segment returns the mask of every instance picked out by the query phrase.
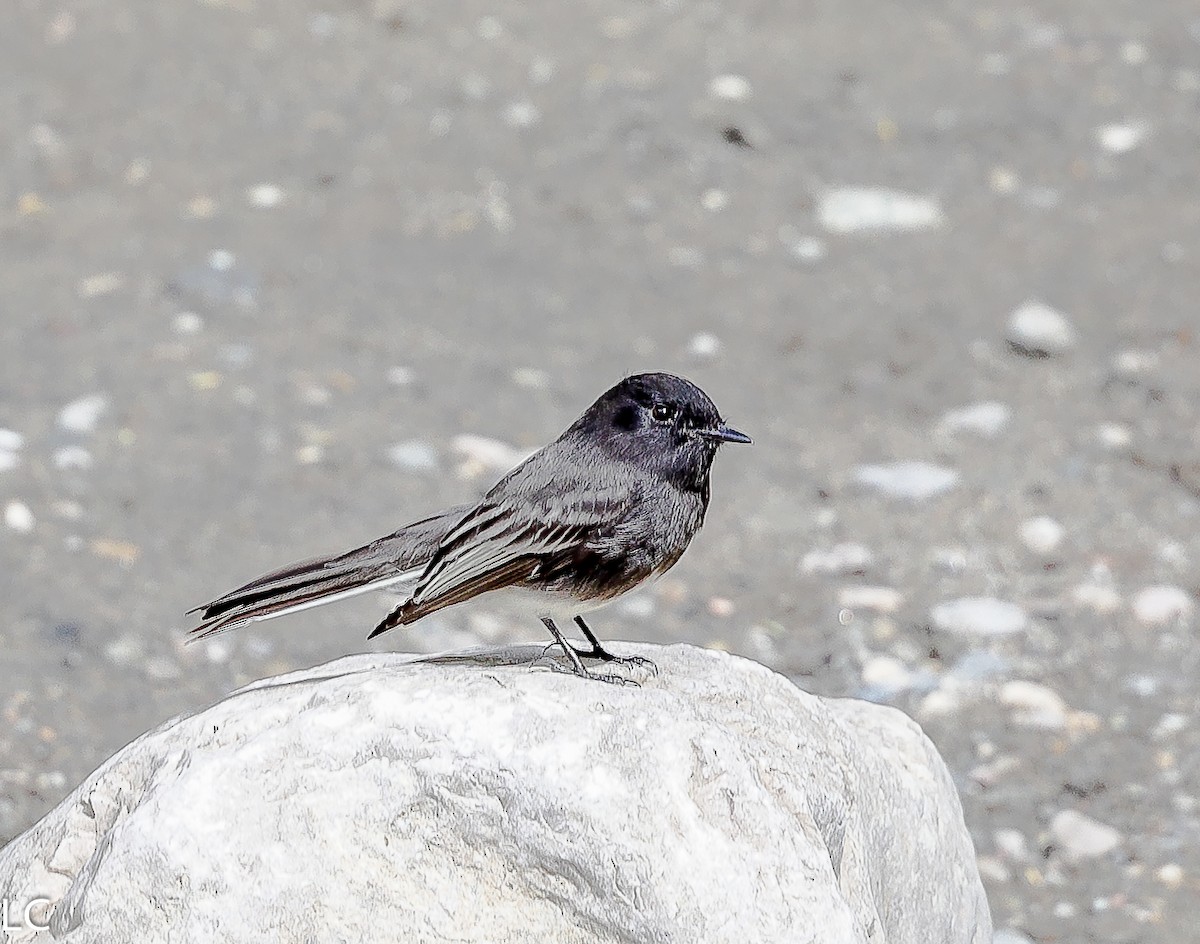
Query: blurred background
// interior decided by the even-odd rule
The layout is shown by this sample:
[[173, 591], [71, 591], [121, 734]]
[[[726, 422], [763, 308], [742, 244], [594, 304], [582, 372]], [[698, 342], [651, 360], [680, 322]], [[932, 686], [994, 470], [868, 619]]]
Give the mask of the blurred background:
[[864, 696], [905, 709], [922, 723], [955, 774], [1002, 941], [1194, 941], [1200, 913], [1200, 649], [1196, 642], [1200, 506], [1200, 192], [1200, 13], [1188, 2], [903, 3], [602, 1], [557, 5], [399, 0], [26, 1], [6, 8], [0, 53], [0, 845], [32, 824], [118, 747], [174, 714], [199, 710], [246, 681], [371, 648], [424, 651], [543, 637], [538, 621], [516, 613], [449, 610], [367, 645], [365, 636], [392, 601], [369, 596], [185, 647], [185, 610], [286, 561], [353, 547], [423, 514], [476, 495], [627, 372], [661, 368], [690, 376], [756, 444], [718, 457], [708, 525], [667, 579], [596, 616], [601, 637], [719, 646], [765, 662], [813, 693]]

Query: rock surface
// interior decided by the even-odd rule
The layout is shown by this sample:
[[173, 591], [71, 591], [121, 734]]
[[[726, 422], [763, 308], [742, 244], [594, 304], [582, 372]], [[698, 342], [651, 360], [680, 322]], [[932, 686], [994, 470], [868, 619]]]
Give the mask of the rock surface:
[[317, 940], [640, 942], [659, 941], [990, 942], [990, 918], [957, 795], [942, 761], [914, 723], [894, 708], [813, 697], [758, 664], [694, 647], [627, 647], [656, 660], [662, 674], [637, 673], [641, 687], [600, 684], [529, 666], [539, 648], [513, 648], [440, 659], [362, 655], [256, 684], [195, 715], [169, 722], [117, 753], [46, 817], [0, 852], [0, 899], [19, 903], [41, 897], [51, 901], [50, 931], [18, 930], [8, 941], [103, 942]]

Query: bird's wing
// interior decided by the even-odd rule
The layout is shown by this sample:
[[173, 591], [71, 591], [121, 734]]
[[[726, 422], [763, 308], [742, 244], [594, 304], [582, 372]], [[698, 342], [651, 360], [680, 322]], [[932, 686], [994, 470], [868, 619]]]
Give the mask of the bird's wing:
[[518, 487], [494, 490], [447, 532], [415, 587], [411, 598], [391, 613], [371, 635], [375, 635], [484, 592], [519, 583], [537, 575], [539, 569], [603, 542], [638, 497], [626, 482], [601, 484], [582, 476], [577, 480], [568, 474], [558, 476], [552, 484], [531, 493]]

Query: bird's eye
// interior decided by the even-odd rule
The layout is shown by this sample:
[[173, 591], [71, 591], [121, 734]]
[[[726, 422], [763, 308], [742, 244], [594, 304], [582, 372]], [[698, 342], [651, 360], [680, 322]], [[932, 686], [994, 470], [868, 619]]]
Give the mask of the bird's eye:
[[669, 422], [675, 418], [677, 411], [673, 405], [664, 403], [656, 403], [652, 410], [652, 416], [655, 421], [662, 422]]

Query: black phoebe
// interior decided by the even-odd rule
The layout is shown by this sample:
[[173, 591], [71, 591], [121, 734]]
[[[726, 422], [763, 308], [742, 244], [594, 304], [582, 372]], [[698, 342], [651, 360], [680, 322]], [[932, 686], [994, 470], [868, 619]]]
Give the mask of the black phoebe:
[[[627, 377], [605, 393], [558, 438], [509, 472], [475, 505], [461, 505], [406, 526], [363, 547], [333, 557], [313, 559], [272, 572], [191, 612], [203, 611], [201, 624], [192, 631], [198, 638], [374, 589], [410, 584], [409, 597], [386, 616], [368, 638], [490, 591], [508, 588], [530, 591], [539, 616], [580, 676], [592, 676], [580, 659], [646, 664], [647, 659], [619, 659], [603, 647], [579, 614], [600, 606], [675, 565], [701, 526], [709, 502], [711, 465], [721, 443], [749, 443], [751, 438], [725, 425], [713, 402], [693, 383], [665, 372]], [[572, 616], [592, 648], [580, 651], [565, 639], [554, 620]]]

